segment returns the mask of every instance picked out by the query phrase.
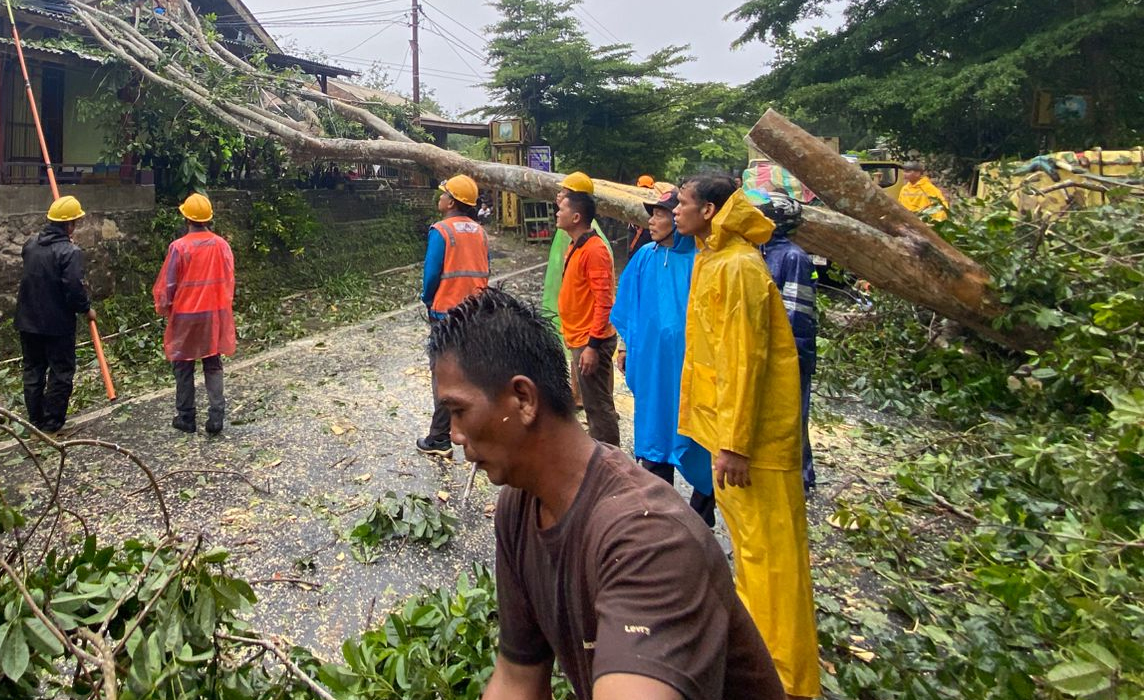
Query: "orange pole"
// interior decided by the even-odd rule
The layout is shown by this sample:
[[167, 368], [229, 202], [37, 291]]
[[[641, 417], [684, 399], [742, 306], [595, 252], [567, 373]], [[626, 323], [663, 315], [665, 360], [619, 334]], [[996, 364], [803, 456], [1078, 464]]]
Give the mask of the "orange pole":
[[114, 401], [117, 397], [115, 389], [107, 362], [104, 353], [100, 336], [96, 324], [94, 320], [89, 320], [89, 327], [100, 370], [107, 395], [110, 401]]
[[[22, 49], [22, 45], [11, 4], [11, 0], [5, 0], [15, 45], [24, 80], [28, 100], [47, 172], [47, 176], [54, 200], [59, 199], [60, 195], [44, 134], [27, 66]], [[89, 326], [107, 396], [113, 402], [116, 398], [116, 392], [104, 354], [97, 326], [94, 320], [89, 320]]]
[[38, 137], [44, 162], [47, 170], [47, 175], [54, 200], [60, 197], [49, 152], [47, 146], [24, 55], [10, 0], [6, 0], [7, 8], [18, 57], [21, 68], [31, 112]]

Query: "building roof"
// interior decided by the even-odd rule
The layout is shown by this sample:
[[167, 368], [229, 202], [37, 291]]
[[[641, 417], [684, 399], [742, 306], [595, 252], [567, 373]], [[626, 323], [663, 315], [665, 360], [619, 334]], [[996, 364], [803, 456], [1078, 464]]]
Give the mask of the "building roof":
[[[107, 63], [109, 59], [104, 56], [100, 56], [71, 47], [60, 47], [40, 45], [37, 41], [28, 41], [22, 39], [21, 43], [24, 53], [30, 57], [51, 60], [62, 56], [78, 58], [83, 61], [100, 64]], [[15, 53], [15, 41], [6, 37], [0, 37], [0, 54]]]
[[40, 15], [54, 19], [71, 23], [75, 21], [70, 6], [60, 0], [14, 0], [13, 5], [14, 9], [22, 10], [29, 13]]
[[360, 75], [359, 72], [310, 60], [279, 53], [268, 53], [265, 60], [268, 65], [281, 68], [288, 68], [295, 67], [310, 75], [322, 75], [332, 77], [340, 76], [349, 77]]
[[[339, 80], [328, 80], [328, 92], [330, 96], [349, 101], [368, 103], [372, 102], [385, 104], [399, 107], [409, 104], [411, 100], [397, 93], [366, 87]], [[423, 121], [427, 119], [444, 122], [448, 121], [445, 117], [431, 112], [421, 111], [421, 117]]]
[[221, 23], [225, 20], [239, 20], [254, 38], [270, 53], [281, 53], [281, 49], [269, 33], [263, 28], [254, 15], [241, 0], [191, 0], [200, 14], [213, 12]]

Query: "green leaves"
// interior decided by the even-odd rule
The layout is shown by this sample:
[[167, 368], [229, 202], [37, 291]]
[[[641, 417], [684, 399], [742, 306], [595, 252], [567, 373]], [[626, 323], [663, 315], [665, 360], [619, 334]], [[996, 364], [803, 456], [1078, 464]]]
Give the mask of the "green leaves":
[[[484, 114], [516, 114], [526, 118], [541, 140], [552, 145], [565, 172], [578, 169], [620, 181], [633, 181], [640, 173], [653, 172], [662, 180], [672, 159], [686, 156], [695, 164], [701, 147], [716, 162], [738, 163], [746, 154], [741, 139], [749, 120], [732, 107], [729, 94], [742, 92], [719, 84], [690, 84], [677, 77], [676, 67], [690, 60], [686, 46], [669, 46], [640, 58], [629, 44], [592, 45], [572, 11], [577, 3], [551, 0], [499, 0], [493, 4], [502, 19], [489, 28], [488, 58], [494, 74], [486, 86], [496, 102], [481, 109]], [[711, 133], [715, 129], [730, 123], [738, 134]], [[733, 159], [725, 159], [725, 148], [735, 151]]]
[[30, 657], [29, 650], [25, 639], [21, 622], [17, 620], [6, 623], [0, 630], [3, 636], [3, 640], [0, 644], [0, 669], [6, 677], [14, 681], [19, 681], [29, 666]]
[[[833, 592], [820, 597], [820, 636], [826, 656], [838, 671], [827, 681], [841, 696], [879, 698], [941, 698], [1136, 697], [1144, 689], [1144, 550], [1144, 354], [1140, 299], [1144, 299], [1144, 279], [1133, 262], [1144, 247], [1144, 204], [1132, 201], [1093, 211], [1075, 212], [1054, 221], [1052, 235], [1041, 238], [1041, 222], [1014, 217], [1003, 204], [980, 202], [976, 219], [955, 219], [942, 229], [960, 248], [988, 265], [1003, 295], [1018, 302], [1021, 317], [1057, 329], [1058, 341], [1041, 352], [1014, 358], [967, 337], [934, 338], [928, 316], [894, 299], [875, 297], [876, 322], [865, 326], [852, 310], [826, 305], [820, 343], [819, 390], [845, 392], [912, 419], [868, 426], [861, 437], [886, 473], [886, 479], [843, 496], [836, 523], [858, 529], [842, 530], [859, 574], [848, 572], [831, 586], [831, 573], [819, 569], [820, 585], [847, 592], [851, 579], [874, 576], [884, 584], [880, 593], [859, 600]], [[877, 656], [868, 662], [852, 658], [852, 634]], [[889, 615], [889, 625], [864, 606]]]
[[[922, 5], [906, 0], [827, 2], [820, 0], [747, 0], [728, 16], [745, 23], [739, 42], [759, 40], [779, 47], [777, 65], [753, 84], [759, 98], [778, 104], [782, 109], [835, 127], [852, 128], [867, 138], [890, 135], [903, 152], [913, 147], [924, 153], [944, 153], [968, 162], [992, 159], [1001, 154], [1042, 152], [1037, 130], [1028, 127], [1034, 92], [1045, 88], [1058, 98], [1075, 90], [1094, 94], [1096, 103], [1126, 105], [1113, 116], [1107, 109], [1091, 109], [1085, 120], [1059, 120], [1053, 133], [1061, 143], [1073, 146], [1134, 144], [1144, 116], [1144, 109], [1129, 86], [1141, 84], [1144, 44], [1122, 30], [1144, 20], [1144, 5], [1120, 0], [1091, 0], [1080, 9], [1058, 0], [1018, 0], [1006, 3], [971, 3], [960, 0], [933, 0]], [[828, 14], [842, 22], [835, 30], [802, 32], [798, 23]]]
[[1116, 669], [1091, 661], [1067, 661], [1051, 669], [1043, 680], [1060, 692], [1075, 698], [1089, 698], [1111, 689], [1112, 685], [1112, 675]]
[[355, 558], [366, 563], [374, 562], [382, 555], [382, 544], [387, 540], [404, 539], [425, 543], [435, 550], [443, 546], [455, 535], [457, 518], [438, 507], [435, 501], [423, 496], [409, 494], [399, 499], [393, 491], [388, 491], [374, 505], [370, 515], [358, 521], [348, 535], [353, 544], [352, 553]]

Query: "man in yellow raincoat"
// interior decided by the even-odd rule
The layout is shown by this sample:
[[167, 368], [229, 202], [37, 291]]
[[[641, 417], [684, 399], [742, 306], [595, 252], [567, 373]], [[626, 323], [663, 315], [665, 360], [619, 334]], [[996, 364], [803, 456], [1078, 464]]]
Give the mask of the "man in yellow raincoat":
[[926, 176], [924, 167], [919, 161], [908, 161], [902, 165], [903, 177], [907, 182], [899, 192], [898, 199], [899, 203], [908, 210], [920, 214], [929, 214], [934, 221], [943, 221], [947, 219], [948, 201], [940, 189]]
[[681, 383], [679, 430], [712, 453], [716, 501], [728, 527], [734, 551], [736, 588], [769, 647], [788, 696], [809, 697], [820, 695], [815, 609], [810, 574], [806, 513], [801, 471], [800, 377], [796, 347], [780, 292], [772, 280], [758, 247], [769, 239], [775, 225], [756, 209], [728, 176], [700, 175], [684, 182], [674, 214], [679, 233], [696, 237], [699, 251], [695, 260], [685, 333], [686, 347]]

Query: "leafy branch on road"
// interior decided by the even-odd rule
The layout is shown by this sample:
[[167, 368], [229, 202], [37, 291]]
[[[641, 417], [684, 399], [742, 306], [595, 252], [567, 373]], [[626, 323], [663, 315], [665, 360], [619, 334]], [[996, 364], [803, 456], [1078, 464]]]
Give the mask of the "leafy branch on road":
[[436, 550], [445, 545], [456, 533], [457, 518], [441, 508], [432, 500], [424, 496], [408, 494], [400, 498], [392, 491], [388, 491], [375, 502], [369, 516], [358, 521], [348, 535], [353, 545], [352, 551], [355, 558], [364, 563], [370, 563], [378, 560], [384, 552], [383, 545], [386, 541], [395, 540], [421, 542]]

